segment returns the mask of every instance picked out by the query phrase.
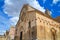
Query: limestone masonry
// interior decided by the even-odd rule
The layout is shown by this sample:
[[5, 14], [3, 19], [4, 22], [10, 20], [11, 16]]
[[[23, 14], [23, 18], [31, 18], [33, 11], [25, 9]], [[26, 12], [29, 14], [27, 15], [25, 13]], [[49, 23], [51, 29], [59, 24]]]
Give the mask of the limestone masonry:
[[16, 31], [15, 36], [15, 40], [60, 40], [60, 21], [59, 23], [60, 19], [59, 18], [59, 22], [57, 19], [53, 19], [50, 15], [51, 15], [48, 9], [47, 11], [46, 9], [45, 13], [42, 12], [34, 8], [29, 5], [24, 5], [20, 13], [20, 16], [18, 21], [16, 25]]

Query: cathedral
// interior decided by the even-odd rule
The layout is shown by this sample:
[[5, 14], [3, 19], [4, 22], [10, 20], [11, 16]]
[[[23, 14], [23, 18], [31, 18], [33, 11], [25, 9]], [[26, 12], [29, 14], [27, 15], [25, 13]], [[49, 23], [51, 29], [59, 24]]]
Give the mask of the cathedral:
[[[27, 4], [25, 4], [22, 9], [20, 13], [18, 23], [17, 21], [16, 27], [15, 40], [60, 40], [60, 22], [56, 19], [54, 19], [52, 18], [50, 13], [48, 9], [44, 12], [42, 12], [38, 10]], [[60, 19], [59, 18], [59, 20], [60, 20]]]

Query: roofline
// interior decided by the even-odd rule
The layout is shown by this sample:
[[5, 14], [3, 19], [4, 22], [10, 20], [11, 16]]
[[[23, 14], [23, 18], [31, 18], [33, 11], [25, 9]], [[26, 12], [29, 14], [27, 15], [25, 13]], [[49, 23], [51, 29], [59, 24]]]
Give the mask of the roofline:
[[[58, 23], [60, 23], [51, 17], [46, 16], [43, 12], [35, 8], [28, 4], [24, 4], [20, 12], [19, 18], [21, 18], [21, 13], [23, 9], [25, 6], [29, 6], [34, 9], [36, 9], [32, 11], [40, 12], [38, 13], [48, 18], [53, 20]], [[17, 23], [19, 23], [19, 20], [21, 19], [19, 19]], [[16, 25], [17, 27], [17, 24]]]
[[40, 13], [38, 14], [40, 14], [56, 22], [58, 23], [60, 23], [51, 17], [46, 16], [44, 13], [39, 11], [40, 10], [36, 10], [35, 11]]

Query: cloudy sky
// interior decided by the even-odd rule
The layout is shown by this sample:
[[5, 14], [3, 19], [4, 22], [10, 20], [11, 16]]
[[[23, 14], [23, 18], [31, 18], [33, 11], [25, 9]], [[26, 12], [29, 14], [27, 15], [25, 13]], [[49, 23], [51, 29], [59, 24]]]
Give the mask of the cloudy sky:
[[52, 17], [55, 18], [58, 16], [60, 16], [60, 0], [0, 0], [0, 34], [2, 34], [7, 30], [9, 30], [10, 26], [13, 25], [15, 26], [19, 18], [19, 15], [23, 5], [26, 4], [28, 4], [37, 9], [43, 12], [44, 12], [46, 8], [50, 10], [51, 14]]

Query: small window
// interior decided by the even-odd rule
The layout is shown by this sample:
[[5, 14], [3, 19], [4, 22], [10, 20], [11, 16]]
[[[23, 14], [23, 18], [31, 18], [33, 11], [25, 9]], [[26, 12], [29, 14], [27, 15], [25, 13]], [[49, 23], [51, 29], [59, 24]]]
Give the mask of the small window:
[[29, 29], [31, 26], [31, 22], [29, 20]]

